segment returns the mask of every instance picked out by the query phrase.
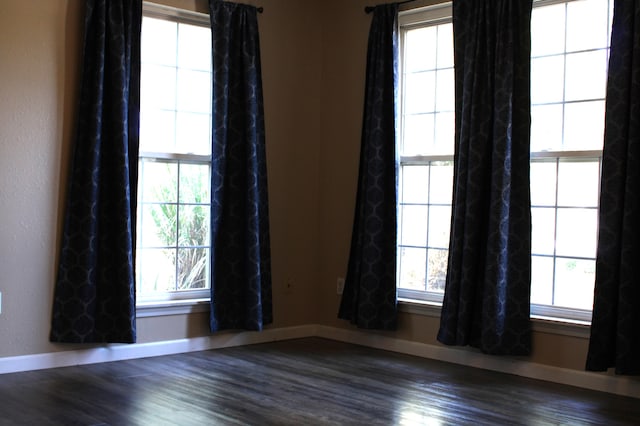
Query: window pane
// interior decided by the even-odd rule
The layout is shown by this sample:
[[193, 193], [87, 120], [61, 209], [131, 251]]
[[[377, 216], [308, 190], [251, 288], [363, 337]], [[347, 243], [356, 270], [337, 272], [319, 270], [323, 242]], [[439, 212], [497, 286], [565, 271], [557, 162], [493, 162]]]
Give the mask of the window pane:
[[140, 151], [159, 152], [171, 152], [175, 150], [175, 112], [171, 111], [158, 111], [149, 109], [141, 111], [140, 138]]
[[428, 274], [427, 291], [432, 291], [444, 293], [446, 281], [448, 258], [448, 250], [430, 249], [428, 251]]
[[532, 253], [537, 254], [554, 255], [555, 237], [555, 208], [532, 208]]
[[454, 71], [451, 67], [451, 69], [442, 70], [438, 70], [436, 74], [437, 81], [436, 92], [436, 111], [454, 111], [455, 107], [455, 98], [454, 94], [455, 90]]
[[546, 105], [532, 106], [531, 113], [531, 152], [562, 150], [563, 120], [563, 108], [561, 104], [556, 105]]
[[209, 72], [211, 69], [211, 56], [203, 53], [211, 52], [211, 32], [209, 28], [190, 25], [181, 24], [178, 29], [179, 33], [178, 42], [178, 63], [180, 67], [196, 70], [201, 70]]
[[404, 115], [404, 122], [402, 152], [403, 155], [415, 155], [426, 154], [428, 151], [428, 147], [433, 146], [434, 142], [434, 114], [426, 114]]
[[426, 253], [426, 249], [422, 248], [414, 248], [402, 247], [400, 250], [400, 287], [409, 289], [420, 290], [425, 290]]
[[565, 101], [601, 99], [605, 99], [606, 89], [607, 50], [599, 50], [588, 52], [570, 54], [566, 56], [566, 86]]
[[178, 112], [176, 123], [176, 136], [178, 143], [178, 147], [175, 151], [179, 152], [206, 155], [211, 154], [211, 146], [210, 131], [211, 119], [208, 114]]
[[553, 304], [554, 261], [555, 260], [551, 257], [532, 256], [531, 297], [530, 299], [531, 303], [551, 305]]
[[196, 205], [181, 205], [179, 208], [179, 226], [178, 245], [182, 247], [200, 247], [209, 245], [209, 221], [210, 215], [208, 206]]
[[450, 155], [454, 155], [455, 124], [455, 118], [454, 113], [437, 113], [435, 116], [435, 123], [436, 133], [433, 148], [433, 154]]
[[599, 198], [599, 163], [596, 161], [560, 161], [558, 173], [558, 205], [562, 206], [585, 207], [597, 207]]
[[428, 166], [402, 166], [402, 203], [428, 204], [428, 187], [429, 171]]
[[554, 305], [572, 308], [592, 310], [593, 306], [593, 291], [595, 280], [595, 260], [590, 260], [568, 259], [558, 258], [556, 262], [556, 275], [555, 279], [556, 283], [554, 297]]
[[556, 56], [536, 58], [531, 60], [531, 103], [534, 104], [557, 102], [563, 101], [564, 81], [564, 58], [561, 54]]
[[141, 247], [167, 247], [176, 245], [176, 236], [177, 230], [176, 226], [177, 212], [177, 204], [146, 204], [142, 206], [141, 225], [139, 232], [141, 236]]
[[145, 202], [166, 202], [170, 203], [177, 202], [177, 164], [173, 163], [156, 161], [146, 161], [142, 160], [142, 172], [140, 177], [142, 184], [142, 200]]
[[143, 64], [141, 68], [141, 109], [142, 111], [163, 109], [168, 110], [175, 110], [176, 106], [176, 68], [167, 66], [148, 64]]
[[452, 204], [453, 178], [453, 161], [450, 162], [432, 162], [430, 173], [431, 178], [430, 183], [430, 203], [441, 204]]
[[428, 246], [431, 248], [435, 248], [448, 249], [449, 245], [449, 238], [451, 219], [451, 207], [445, 206], [430, 206], [429, 213], [429, 218], [428, 229], [429, 233], [428, 240]]
[[138, 284], [140, 294], [150, 294], [171, 291], [175, 290], [175, 250], [165, 249], [139, 249], [136, 254], [137, 258]]
[[141, 47], [141, 62], [176, 66], [177, 30], [177, 23], [165, 20], [146, 17], [142, 20]]
[[606, 47], [608, 44], [608, 4], [606, 0], [581, 0], [567, 3], [567, 52]]
[[402, 215], [401, 245], [420, 246], [426, 246], [427, 230], [427, 222], [428, 206], [405, 205], [401, 207]]
[[411, 30], [406, 32], [406, 51], [413, 53], [406, 56], [406, 69], [409, 73], [418, 71], [431, 70], [435, 69], [435, 55], [428, 53], [436, 51], [436, 31], [435, 27], [427, 27]]
[[[454, 65], [453, 32], [452, 23], [437, 25], [438, 38], [437, 41], [437, 68], [447, 68], [455, 66]], [[430, 55], [422, 55], [426, 57]]]
[[601, 150], [603, 145], [604, 131], [604, 111], [605, 105], [604, 101], [595, 101], [593, 102], [582, 102], [567, 104], [565, 106], [565, 125], [564, 148], [570, 150]]
[[406, 113], [410, 114], [430, 112], [434, 112], [435, 106], [436, 72], [433, 71], [410, 74], [406, 75], [405, 102]]
[[209, 250], [205, 248], [199, 248], [195, 249], [187, 248], [182, 248], [178, 250], [178, 269], [177, 290], [185, 290], [202, 289], [208, 287], [208, 268]]
[[195, 164], [180, 164], [180, 203], [202, 203], [207, 204], [210, 202], [209, 195], [209, 182], [210, 178], [209, 171], [210, 167], [209, 165]]
[[573, 209], [559, 208], [557, 215], [556, 252], [559, 256], [595, 258], [596, 253], [597, 233], [597, 209]]
[[557, 167], [555, 159], [554, 161], [533, 161], [530, 166], [531, 194], [531, 202], [532, 206], [554, 206], [556, 201], [556, 171]]
[[566, 6], [564, 4], [552, 5], [554, 6], [538, 7], [534, 8], [532, 12], [531, 27], [532, 38], [531, 43], [531, 57], [561, 53], [564, 51], [565, 28], [565, 10]]
[[179, 110], [183, 111], [204, 113], [208, 114], [211, 110], [211, 103], [212, 103], [210, 86], [211, 74], [207, 72], [179, 69], [178, 74], [178, 89], [177, 106]]

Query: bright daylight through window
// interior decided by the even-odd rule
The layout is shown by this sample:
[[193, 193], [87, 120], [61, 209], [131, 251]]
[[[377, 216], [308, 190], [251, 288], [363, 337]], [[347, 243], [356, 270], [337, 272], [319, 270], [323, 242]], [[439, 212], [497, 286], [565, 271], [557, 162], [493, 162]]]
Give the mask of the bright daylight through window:
[[210, 219], [211, 99], [211, 35], [207, 16], [203, 19], [197, 15], [186, 20], [146, 12], [142, 26], [141, 112], [140, 159], [138, 192], [137, 271], [137, 296], [139, 300], [207, 297], [209, 285]]
[[[592, 307], [597, 237], [597, 218], [604, 123], [606, 76], [613, 9], [613, 0], [543, 1], [534, 2], [532, 16], [531, 91], [532, 106], [531, 147], [532, 244], [532, 314], [589, 321]], [[446, 276], [451, 208], [454, 142], [454, 86], [451, 5], [401, 15], [401, 122], [399, 128], [400, 176], [399, 207], [398, 274], [399, 297], [403, 298], [442, 301]]]

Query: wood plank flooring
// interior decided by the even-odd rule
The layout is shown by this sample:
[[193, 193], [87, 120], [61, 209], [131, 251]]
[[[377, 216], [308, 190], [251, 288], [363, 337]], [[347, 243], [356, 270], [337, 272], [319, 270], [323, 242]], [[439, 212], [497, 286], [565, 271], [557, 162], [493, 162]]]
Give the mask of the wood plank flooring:
[[640, 425], [640, 400], [554, 384], [316, 338], [287, 341], [136, 360], [0, 375], [0, 425], [407, 425]]

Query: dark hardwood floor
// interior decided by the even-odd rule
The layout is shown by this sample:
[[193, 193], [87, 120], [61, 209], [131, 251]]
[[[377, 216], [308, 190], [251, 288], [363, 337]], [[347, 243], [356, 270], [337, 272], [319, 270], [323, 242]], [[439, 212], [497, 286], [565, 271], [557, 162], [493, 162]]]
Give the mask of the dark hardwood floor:
[[0, 375], [0, 425], [297, 425], [516, 425], [595, 425], [640, 424], [640, 399], [628, 398], [475, 369], [316, 338], [304, 339], [136, 360]]

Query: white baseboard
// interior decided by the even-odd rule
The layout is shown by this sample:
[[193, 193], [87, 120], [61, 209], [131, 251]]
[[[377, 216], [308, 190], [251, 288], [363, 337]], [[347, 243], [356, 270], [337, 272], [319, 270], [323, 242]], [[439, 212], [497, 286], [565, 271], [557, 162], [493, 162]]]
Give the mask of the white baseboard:
[[362, 331], [323, 326], [319, 325], [316, 329], [316, 336], [351, 343], [431, 359], [520, 376], [545, 381], [636, 398], [640, 398], [640, 378], [627, 376], [615, 376], [608, 374], [575, 370], [545, 365], [508, 357], [486, 355], [466, 348], [434, 345], [399, 339]]
[[122, 360], [174, 354], [309, 337], [319, 337], [431, 359], [546, 381], [636, 398], [640, 398], [640, 379], [626, 376], [619, 376], [560, 368], [507, 357], [488, 356], [469, 349], [420, 343], [352, 329], [345, 329], [312, 324], [300, 326], [269, 329], [260, 332], [221, 333], [210, 336], [148, 343], [108, 345], [103, 347], [68, 351], [0, 358], [0, 374]]
[[0, 374], [97, 363], [158, 356], [238, 346], [307, 337], [315, 335], [316, 326], [310, 325], [270, 329], [259, 332], [245, 332], [231, 333], [223, 332], [209, 336], [158, 342], [129, 344], [111, 344], [99, 347], [84, 349], [0, 358]]

